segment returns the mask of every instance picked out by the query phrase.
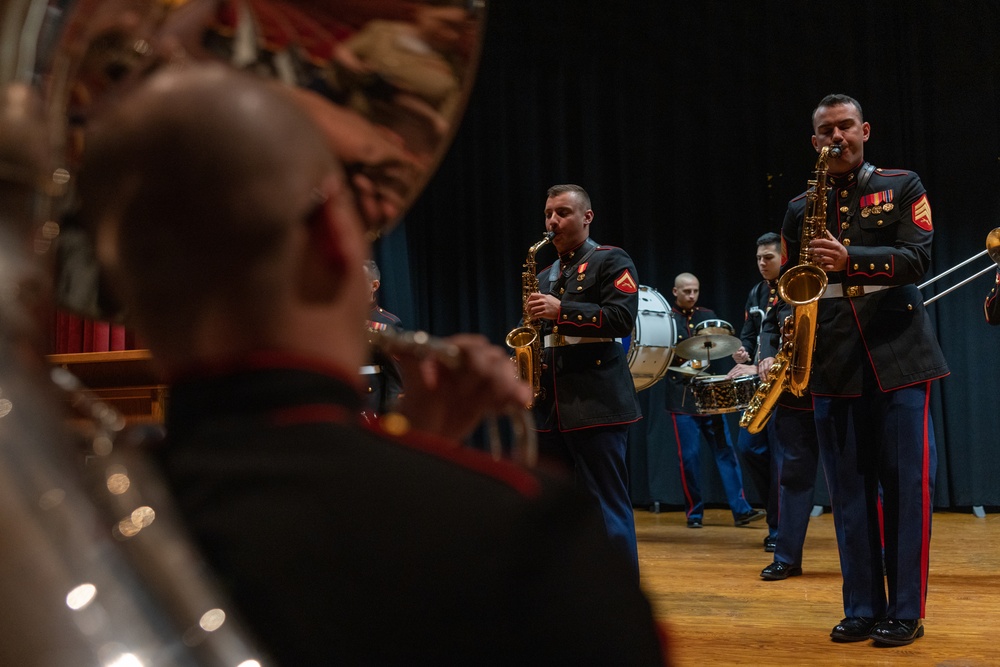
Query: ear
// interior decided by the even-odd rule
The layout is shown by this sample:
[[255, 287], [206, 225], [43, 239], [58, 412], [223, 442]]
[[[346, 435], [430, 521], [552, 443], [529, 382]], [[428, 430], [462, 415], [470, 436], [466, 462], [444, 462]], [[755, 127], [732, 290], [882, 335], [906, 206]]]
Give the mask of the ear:
[[870, 125], [868, 122], [864, 122], [862, 126], [863, 135], [862, 136], [862, 141], [867, 142], [870, 136]]
[[367, 256], [367, 245], [350, 194], [339, 175], [332, 175], [323, 181], [317, 189], [317, 204], [306, 222], [307, 238], [305, 242], [302, 286], [311, 294], [313, 299], [334, 297], [341, 290], [356, 264], [357, 272], [363, 272], [362, 263]]
[[812, 135], [811, 140], [812, 145], [815, 151], [818, 153], [820, 152], [821, 148], [819, 145], [818, 139], [816, 135]]

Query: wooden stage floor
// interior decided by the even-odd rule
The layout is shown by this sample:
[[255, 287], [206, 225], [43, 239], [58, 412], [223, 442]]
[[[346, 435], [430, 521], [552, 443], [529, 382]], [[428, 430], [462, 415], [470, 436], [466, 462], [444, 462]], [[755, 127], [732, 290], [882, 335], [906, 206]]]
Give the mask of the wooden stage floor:
[[708, 510], [704, 529], [687, 529], [683, 512], [654, 513], [635, 510], [642, 584], [659, 618], [669, 627], [672, 663], [679, 666], [728, 665], [908, 665], [958, 667], [1000, 666], [1000, 513], [977, 518], [970, 513], [935, 512], [933, 519], [929, 589], [924, 637], [907, 647], [875, 648], [870, 641], [840, 645], [829, 640], [829, 631], [842, 617], [841, 579], [831, 514], [812, 517], [804, 550], [803, 575], [782, 581], [763, 581], [758, 572], [774, 559], [762, 549], [766, 527], [763, 522], [736, 529], [729, 510]]

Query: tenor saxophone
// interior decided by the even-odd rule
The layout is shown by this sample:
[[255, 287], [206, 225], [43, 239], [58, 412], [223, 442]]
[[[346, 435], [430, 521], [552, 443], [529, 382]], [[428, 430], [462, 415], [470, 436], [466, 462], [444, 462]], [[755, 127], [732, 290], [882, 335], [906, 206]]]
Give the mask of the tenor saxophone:
[[530, 383], [532, 387], [532, 401], [526, 406], [530, 408], [541, 395], [541, 356], [542, 344], [540, 328], [540, 322], [531, 317], [528, 307], [528, 297], [539, 290], [535, 257], [537, 251], [554, 237], [555, 232], [546, 232], [541, 240], [529, 248], [522, 272], [522, 324], [509, 332], [506, 337], [506, 343], [514, 352], [514, 359], [517, 370], [517, 375], [520, 379]]
[[783, 341], [765, 380], [758, 388], [740, 419], [740, 425], [752, 434], [760, 432], [767, 423], [781, 393], [787, 390], [795, 396], [803, 396], [808, 388], [811, 371], [817, 328], [818, 303], [827, 288], [828, 280], [826, 273], [815, 259], [809, 245], [811, 240], [822, 237], [827, 230], [828, 161], [841, 155], [841, 146], [822, 147], [815, 166], [815, 179], [809, 180], [804, 215], [798, 264], [785, 272], [778, 281], [778, 294], [794, 311], [783, 323]]

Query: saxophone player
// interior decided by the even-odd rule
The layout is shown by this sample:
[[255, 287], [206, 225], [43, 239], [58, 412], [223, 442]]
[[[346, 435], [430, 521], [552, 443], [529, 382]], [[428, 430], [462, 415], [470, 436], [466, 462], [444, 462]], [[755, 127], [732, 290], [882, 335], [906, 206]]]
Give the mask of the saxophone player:
[[[923, 635], [936, 452], [929, 414], [930, 382], [950, 373], [915, 284], [928, 268], [934, 231], [928, 196], [918, 176], [911, 171], [876, 169], [864, 161], [864, 146], [872, 134], [858, 101], [845, 95], [828, 95], [814, 109], [812, 145], [817, 152], [836, 145], [841, 150], [827, 162], [830, 181], [825, 231], [807, 243], [813, 264], [825, 271], [830, 281], [818, 304], [818, 329], [810, 383], [819, 447], [829, 485], [843, 578], [844, 619], [830, 632], [834, 642], [872, 641], [881, 646], [907, 645]], [[782, 227], [783, 273], [800, 254], [806, 196], [791, 199]], [[884, 529], [884, 554], [880, 534]]]
[[590, 238], [590, 226], [594, 218], [589, 195], [578, 185], [556, 185], [548, 189], [544, 212], [546, 230], [555, 233], [551, 241], [559, 254], [559, 260], [538, 273], [539, 292], [528, 296], [526, 308], [533, 319], [539, 321], [543, 338], [541, 392], [534, 404], [541, 456], [564, 464], [600, 508], [610, 539], [626, 554], [638, 574], [636, 537], [627, 477], [626, 448], [629, 425], [641, 418], [633, 381], [620, 338], [631, 335], [638, 309], [638, 281], [632, 258], [621, 248], [599, 245]]

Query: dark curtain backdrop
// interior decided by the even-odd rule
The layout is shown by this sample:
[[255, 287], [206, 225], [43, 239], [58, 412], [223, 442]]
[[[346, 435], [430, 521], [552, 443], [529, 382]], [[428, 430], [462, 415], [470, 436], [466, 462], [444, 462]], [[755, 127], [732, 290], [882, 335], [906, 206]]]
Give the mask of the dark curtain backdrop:
[[[669, 295], [675, 274], [690, 270], [702, 280], [701, 303], [739, 328], [747, 292], [759, 278], [754, 261], [756, 237], [778, 229], [788, 200], [805, 189], [816, 159], [810, 144], [810, 112], [824, 94], [841, 91], [860, 99], [872, 130], [865, 157], [878, 166], [917, 170], [929, 192], [936, 231], [932, 276], [985, 248], [986, 233], [1000, 224], [1000, 4], [992, 0], [930, 0], [843, 2], [701, 0], [697, 2], [496, 0], [491, 4], [478, 79], [458, 135], [435, 177], [400, 227], [379, 242], [376, 253], [384, 272], [383, 304], [409, 326], [441, 334], [477, 330], [500, 345], [521, 312], [520, 271], [528, 246], [541, 238], [544, 190], [553, 183], [575, 182], [589, 190], [596, 215], [591, 235], [601, 243], [623, 246], [634, 258], [641, 282]], [[985, 324], [981, 304], [994, 279], [992, 272], [929, 306], [953, 374], [933, 386], [934, 423], [939, 449], [937, 507], [1000, 506], [1000, 329]], [[663, 410], [662, 386], [640, 393], [646, 418], [631, 433], [630, 463], [633, 499], [638, 507], [653, 502], [682, 505], [676, 445]], [[709, 499], [725, 503], [707, 447], [703, 456]], [[951, 284], [948, 278], [925, 290], [929, 296]], [[541, 267], [552, 260], [552, 251], [544, 248], [538, 258]], [[991, 266], [984, 256], [975, 267]]]

